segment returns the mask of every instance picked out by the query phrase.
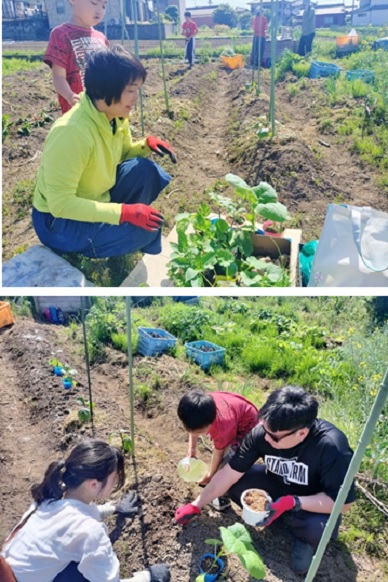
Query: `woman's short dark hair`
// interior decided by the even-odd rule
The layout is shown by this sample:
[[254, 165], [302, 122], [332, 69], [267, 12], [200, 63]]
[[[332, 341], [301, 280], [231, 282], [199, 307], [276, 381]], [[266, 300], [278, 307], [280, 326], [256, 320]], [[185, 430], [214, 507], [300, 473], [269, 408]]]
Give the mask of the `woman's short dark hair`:
[[185, 18], [186, 17], [191, 17], [191, 12], [187, 11], [184, 13]]
[[318, 402], [315, 397], [305, 392], [303, 388], [296, 386], [288, 386], [272, 392], [265, 403], [259, 411], [259, 419], [266, 422], [270, 431], [274, 432], [290, 430], [301, 428], [310, 427], [316, 418], [318, 411]]
[[188, 431], [198, 430], [207, 427], [213, 423], [216, 417], [216, 403], [211, 395], [200, 390], [192, 390], [186, 394], [180, 399], [177, 412], [180, 419]]
[[144, 83], [147, 73], [144, 67], [138, 58], [126, 51], [120, 45], [100, 49], [91, 53], [88, 58], [85, 71], [84, 83], [86, 92], [92, 101], [99, 99], [103, 99], [109, 107], [114, 102], [118, 102], [126, 86], [140, 80]]
[[46, 499], [54, 500], [61, 499], [66, 490], [76, 488], [88, 479], [97, 479], [104, 487], [110, 474], [117, 471], [117, 483], [115, 491], [121, 488], [125, 483], [124, 458], [120, 450], [100, 440], [88, 439], [76, 446], [71, 452], [65, 461], [57, 461], [50, 464], [41, 483], [32, 486], [31, 491], [33, 499], [39, 504]]

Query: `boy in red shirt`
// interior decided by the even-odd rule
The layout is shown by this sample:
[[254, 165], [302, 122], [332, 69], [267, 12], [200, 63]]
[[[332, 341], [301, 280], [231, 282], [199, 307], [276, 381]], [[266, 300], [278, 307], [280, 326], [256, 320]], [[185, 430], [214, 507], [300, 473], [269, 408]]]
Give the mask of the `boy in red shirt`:
[[62, 113], [66, 112], [80, 100], [80, 92], [84, 91], [84, 75], [87, 57], [90, 53], [109, 44], [104, 34], [92, 28], [103, 20], [108, 0], [69, 0], [72, 8], [72, 15], [69, 23], [65, 23], [55, 28], [51, 32], [48, 47], [43, 61], [51, 67], [54, 87], [57, 92]]
[[[198, 440], [200, 435], [207, 434], [213, 442], [214, 447], [209, 472], [199, 484], [206, 485], [217, 471], [231, 458], [243, 439], [258, 422], [258, 410], [255, 405], [239, 394], [221, 391], [206, 393], [200, 390], [193, 390], [184, 395], [180, 400], [178, 407], [178, 415], [189, 435], [188, 457], [195, 457]], [[223, 510], [231, 504], [228, 499], [220, 498], [212, 503], [213, 507], [219, 510]]]
[[260, 47], [260, 56], [262, 63], [264, 57], [266, 38], [266, 32], [268, 27], [268, 23], [267, 19], [263, 13], [261, 9], [258, 9], [255, 16], [252, 21], [252, 26], [254, 33], [253, 39], [251, 61], [251, 65], [257, 68], [259, 64], [259, 45]]
[[185, 59], [187, 59], [189, 63], [189, 68], [193, 68], [192, 67], [194, 61], [195, 53], [195, 38], [194, 38], [198, 31], [198, 28], [196, 24], [191, 18], [191, 13], [187, 11], [184, 13], [185, 21], [182, 26], [182, 34], [185, 36], [186, 40]]

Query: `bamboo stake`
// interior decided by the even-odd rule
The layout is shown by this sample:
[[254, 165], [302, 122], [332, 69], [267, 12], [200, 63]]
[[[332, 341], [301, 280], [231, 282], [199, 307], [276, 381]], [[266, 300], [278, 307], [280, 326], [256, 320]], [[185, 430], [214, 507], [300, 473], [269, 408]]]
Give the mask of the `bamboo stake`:
[[88, 349], [87, 342], [87, 335], [85, 321], [85, 313], [84, 298], [85, 297], [81, 296], [81, 309], [82, 319], [83, 337], [84, 347], [85, 359], [87, 374], [88, 383], [89, 403], [89, 408], [92, 428], [92, 432], [93, 438], [95, 435], [94, 417], [93, 410], [93, 402], [91, 382], [90, 369], [90, 365]]
[[338, 519], [355, 476], [361, 463], [363, 456], [372, 436], [372, 434], [388, 396], [388, 367], [386, 372], [365, 425], [342, 485], [336, 500], [331, 514], [326, 524], [321, 540], [314, 556], [306, 577], [304, 582], [312, 582], [318, 569], [325, 550]]
[[162, 73], [165, 100], [167, 113], [169, 118], [171, 118], [171, 114], [169, 106], [169, 101], [167, 91], [166, 81], [165, 77], [164, 56], [163, 48], [162, 33], [161, 21], [160, 10], [160, 4], [159, 0], [157, 0], [156, 4], [158, 21], [159, 37], [161, 57]]
[[131, 308], [132, 302], [131, 297], [126, 296], [126, 309], [127, 329], [128, 351], [128, 361], [129, 383], [130, 416], [131, 437], [132, 443], [132, 454], [135, 458], [135, 439], [134, 416], [134, 399], [133, 376], [133, 360], [132, 353], [131, 314]]

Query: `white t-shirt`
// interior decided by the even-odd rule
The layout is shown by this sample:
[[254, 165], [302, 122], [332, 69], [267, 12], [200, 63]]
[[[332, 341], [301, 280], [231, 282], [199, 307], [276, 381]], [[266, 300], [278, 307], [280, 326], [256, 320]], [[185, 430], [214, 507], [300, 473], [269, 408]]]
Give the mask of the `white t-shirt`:
[[[91, 582], [119, 582], [119, 561], [113, 550], [106, 525], [101, 522], [100, 513], [96, 505], [88, 505], [80, 501], [72, 499], [64, 499], [50, 502], [45, 500], [31, 516], [26, 523], [10, 542], [4, 545], [2, 554], [11, 568], [18, 582], [50, 582], [73, 561], [78, 563], [78, 570]], [[34, 503], [23, 517], [22, 521], [35, 507]], [[132, 580], [141, 579], [136, 577]]]

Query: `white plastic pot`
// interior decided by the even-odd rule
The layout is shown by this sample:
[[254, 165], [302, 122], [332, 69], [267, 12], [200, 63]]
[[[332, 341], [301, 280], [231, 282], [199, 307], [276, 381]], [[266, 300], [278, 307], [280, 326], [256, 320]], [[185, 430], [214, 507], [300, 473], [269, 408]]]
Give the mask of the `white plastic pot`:
[[272, 504], [272, 500], [265, 490], [258, 489], [246, 489], [241, 496], [241, 503], [243, 508], [242, 515], [244, 521], [249, 525], [256, 526], [257, 523], [260, 522], [266, 518], [268, 514], [268, 511], [254, 511], [245, 503], [244, 499], [246, 494], [253, 491], [258, 491], [265, 495], [268, 502]]

